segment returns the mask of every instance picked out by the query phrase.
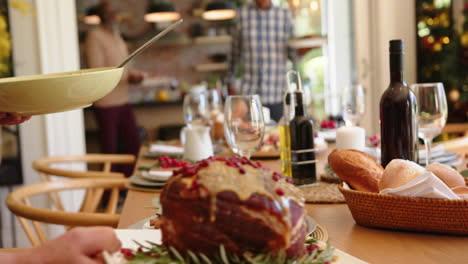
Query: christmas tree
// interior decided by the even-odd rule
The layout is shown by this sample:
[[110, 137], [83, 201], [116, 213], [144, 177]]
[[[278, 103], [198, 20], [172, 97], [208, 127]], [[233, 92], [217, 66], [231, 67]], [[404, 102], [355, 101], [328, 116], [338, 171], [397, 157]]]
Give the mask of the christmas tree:
[[461, 28], [457, 28], [454, 22], [452, 6], [452, 1], [418, 0], [417, 5], [418, 62], [418, 82], [441, 82], [445, 85], [449, 110], [448, 122], [455, 123], [461, 123], [468, 122], [468, 0], [465, 0], [463, 10], [463, 17], [464, 21]]

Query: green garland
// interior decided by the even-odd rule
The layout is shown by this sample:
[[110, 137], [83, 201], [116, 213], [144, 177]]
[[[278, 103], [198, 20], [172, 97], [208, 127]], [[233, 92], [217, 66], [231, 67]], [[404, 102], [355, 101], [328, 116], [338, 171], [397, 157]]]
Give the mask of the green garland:
[[[123, 253], [129, 264], [213, 264], [219, 263], [226, 264], [299, 264], [321, 264], [329, 262], [334, 258], [334, 249], [329, 245], [324, 249], [316, 249], [298, 259], [287, 259], [285, 252], [280, 252], [274, 256], [271, 254], [259, 254], [245, 253], [241, 256], [229, 254], [221, 244], [220, 250], [216, 257], [210, 259], [205, 255], [201, 253], [194, 253], [189, 251], [185, 257], [174, 248], [147, 241], [150, 246], [145, 246], [135, 241], [136, 244], [140, 247], [138, 251], [125, 250]], [[311, 244], [316, 244], [317, 240], [311, 239], [306, 241], [306, 245]]]

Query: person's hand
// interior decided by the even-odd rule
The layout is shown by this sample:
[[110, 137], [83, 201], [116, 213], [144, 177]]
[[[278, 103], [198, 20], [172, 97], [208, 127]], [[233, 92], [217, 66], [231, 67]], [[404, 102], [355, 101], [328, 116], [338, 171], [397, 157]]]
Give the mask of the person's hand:
[[48, 241], [38, 248], [34, 248], [28, 251], [18, 253], [21, 261], [16, 262], [18, 263], [30, 263], [53, 264], [57, 263], [76, 264], [94, 264], [103, 263], [100, 255], [103, 251], [114, 252], [120, 249], [121, 245], [112, 228], [108, 227], [79, 227], [71, 230], [56, 239]]
[[0, 125], [16, 125], [24, 122], [30, 119], [30, 116], [17, 116], [12, 113], [4, 112], [0, 112]]

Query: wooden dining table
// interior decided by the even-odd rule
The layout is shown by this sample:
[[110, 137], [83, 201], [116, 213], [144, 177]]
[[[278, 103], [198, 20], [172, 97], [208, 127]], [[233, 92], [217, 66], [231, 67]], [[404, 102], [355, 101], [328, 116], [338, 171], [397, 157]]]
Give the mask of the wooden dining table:
[[[306, 207], [308, 215], [315, 219], [328, 233], [331, 245], [369, 263], [399, 263], [403, 264], [412, 263], [468, 263], [468, 236], [448, 235], [389, 230], [364, 227], [356, 224], [346, 204], [313, 204], [307, 203]], [[152, 208], [152, 199], [160, 194], [156, 191], [142, 191], [130, 189], [125, 201], [118, 228], [124, 229], [137, 222], [154, 215], [156, 210]], [[446, 150], [453, 150], [464, 158], [468, 153], [468, 137], [444, 143]], [[261, 160], [264, 165], [276, 171], [280, 171], [280, 160]], [[155, 162], [144, 158], [142, 154], [146, 151], [147, 147], [142, 147], [136, 166]], [[317, 157], [323, 165], [326, 161], [328, 151]]]

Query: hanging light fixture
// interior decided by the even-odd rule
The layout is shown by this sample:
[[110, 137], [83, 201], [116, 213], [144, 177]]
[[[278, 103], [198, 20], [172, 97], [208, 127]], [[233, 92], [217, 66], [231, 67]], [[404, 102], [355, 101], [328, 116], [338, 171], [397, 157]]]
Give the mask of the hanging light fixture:
[[181, 16], [180, 15], [176, 10], [174, 6], [170, 3], [159, 1], [160, 2], [150, 4], [148, 11], [145, 15], [144, 18], [145, 21], [150, 23], [167, 22], [178, 20]]
[[220, 0], [216, 0], [207, 4], [205, 10], [202, 15], [203, 19], [208, 20], [226, 20], [234, 18], [236, 16], [236, 12], [234, 6], [230, 1]]
[[98, 17], [99, 10], [99, 6], [95, 5], [97, 6], [91, 6], [91, 7], [87, 9], [86, 14], [83, 18], [83, 22], [86, 24], [91, 25], [97, 25], [101, 23], [101, 20], [99, 16]]

